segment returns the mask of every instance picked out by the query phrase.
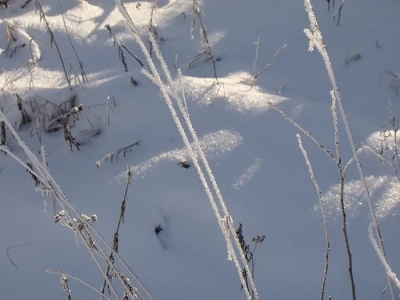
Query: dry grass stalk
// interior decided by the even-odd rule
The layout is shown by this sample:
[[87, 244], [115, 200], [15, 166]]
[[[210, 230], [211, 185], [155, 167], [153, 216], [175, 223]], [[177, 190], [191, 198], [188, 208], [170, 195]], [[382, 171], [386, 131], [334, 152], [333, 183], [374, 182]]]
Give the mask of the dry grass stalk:
[[[247, 262], [251, 264], [251, 269], [250, 267], [251, 274], [248, 274], [248, 273], [245, 268], [243, 268], [242, 275], [244, 279], [246, 284], [246, 288], [251, 295], [251, 299], [253, 300], [255, 296], [254, 292], [255, 291], [251, 289], [251, 287], [249, 283], [249, 276], [251, 276], [254, 280], [255, 272], [256, 256], [255, 256], [258, 244], [259, 245], [261, 245], [265, 238], [265, 235], [259, 236], [258, 234], [257, 236], [252, 238], [252, 242], [254, 243], [253, 249], [250, 249], [250, 245], [246, 244], [243, 233], [242, 228], [242, 223], [239, 223], [239, 227], [236, 231], [236, 235], [238, 239], [245, 258], [246, 258]], [[244, 289], [243, 285], [241, 285], [241, 289]]]
[[36, 9], [39, 11], [40, 21], [43, 21], [46, 28], [46, 30], [50, 38], [50, 46], [52, 49], [53, 43], [55, 47], [59, 57], [64, 73], [66, 79], [69, 87], [72, 91], [72, 87], [70, 78], [68, 75], [64, 61], [61, 52], [55, 39], [49, 23], [48, 22], [39, 0], [35, 0]]
[[117, 46], [119, 59], [120, 59], [126, 73], [127, 72], [129, 71], [125, 56], [123, 50], [124, 49], [139, 63], [141, 67], [145, 66], [143, 64], [136, 55], [133, 54], [126, 46], [121, 44], [117, 39], [113, 33], [110, 25], [108, 24], [107, 23], [104, 27], [108, 30], [109, 33], [111, 38], [113, 39], [113, 44]]
[[219, 84], [216, 67], [216, 61], [219, 59], [216, 59], [212, 51], [210, 42], [209, 41], [207, 34], [206, 29], [201, 16], [199, 4], [197, 0], [193, 0], [192, 18], [191, 27], [191, 34], [192, 40], [194, 37], [194, 28], [196, 20], [196, 17], [199, 21], [200, 25], [200, 31], [203, 41], [203, 49], [200, 53], [196, 55], [189, 65], [190, 69], [201, 57], [206, 56], [212, 60], [213, 68], [214, 72], [214, 76], [217, 84]]
[[125, 158], [126, 154], [132, 151], [132, 147], [139, 144], [139, 141], [136, 142], [124, 147], [110, 153], [106, 155], [100, 160], [96, 162], [96, 164], [97, 168], [101, 167], [104, 163], [110, 161], [108, 162], [114, 163], [112, 162], [117, 162], [119, 159], [120, 154], [122, 153]]
[[16, 94], [17, 100], [17, 105], [19, 112], [20, 110], [21, 116], [21, 121], [19, 127], [23, 126], [30, 123], [32, 120], [30, 116], [27, 113], [23, 106], [22, 101], [23, 103], [21, 96], [18, 95], [20, 94]]
[[82, 81], [88, 81], [86, 74], [83, 68], [83, 65], [72, 42], [72, 40], [67, 29], [66, 23], [65, 20], [64, 15], [61, 4], [59, 0], [57, 0], [59, 6], [61, 11], [61, 14], [65, 31], [67, 35], [69, 42], [74, 52], [76, 58], [79, 64], [81, 72]]
[[[125, 214], [127, 195], [129, 187], [131, 182], [132, 177], [132, 173], [129, 169], [127, 172], [127, 181], [124, 196], [121, 205], [119, 218], [116, 230], [114, 234], [113, 241], [113, 250], [117, 253], [118, 253], [119, 241], [119, 230], [122, 222], [123, 224], [125, 219]], [[129, 283], [126, 279], [126, 277], [122, 274], [120, 274], [125, 284], [134, 295], [135, 292], [134, 288], [129, 284]], [[108, 265], [106, 273], [111, 279], [113, 277], [111, 276], [110, 275], [111, 267], [112, 266]], [[108, 282], [104, 281], [101, 291], [102, 295], [103, 294], [106, 286]], [[113, 252], [112, 252], [109, 257], [110, 262], [114, 262], [114, 256]], [[110, 293], [110, 288], [109, 290], [109, 295]]]

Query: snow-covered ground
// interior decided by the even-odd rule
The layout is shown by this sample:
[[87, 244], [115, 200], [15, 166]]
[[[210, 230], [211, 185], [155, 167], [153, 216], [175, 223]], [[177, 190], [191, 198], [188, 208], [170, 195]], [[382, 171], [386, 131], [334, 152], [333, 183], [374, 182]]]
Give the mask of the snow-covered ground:
[[[47, 153], [49, 170], [77, 210], [85, 214], [99, 216], [94, 228], [112, 245], [125, 190], [127, 167], [133, 173], [127, 196], [125, 218], [119, 230], [119, 253], [155, 299], [246, 299], [235, 266], [228, 258], [226, 242], [200, 179], [159, 88], [140, 72], [149, 68], [146, 60], [113, 0], [61, 1], [39, 0], [46, 20], [42, 20], [34, 0], [22, 8], [26, 0], [10, 0], [7, 8], [0, 7], [0, 86], [2, 94], [0, 106], [22, 139], [39, 158], [42, 144]], [[322, 193], [328, 216], [330, 250], [325, 299], [352, 299], [339, 201], [339, 174], [334, 162], [313, 142], [270, 106], [271, 102], [307, 130], [335, 155], [335, 138], [331, 107], [331, 84], [320, 53], [308, 51], [309, 41], [303, 31], [310, 25], [303, 1], [277, 0], [224, 0], [199, 2], [202, 20], [216, 61], [217, 85], [211, 59], [202, 58], [188, 68], [193, 59], [204, 47], [198, 18], [191, 36], [193, 0], [159, 0], [152, 17], [161, 52], [176, 84], [185, 95], [187, 109], [235, 226], [242, 222], [245, 241], [253, 248], [252, 237], [266, 235], [256, 252], [255, 281], [261, 299], [319, 299], [325, 264], [325, 236], [319, 200], [295, 134], [300, 134]], [[328, 12], [328, 2], [313, 0], [314, 10], [327, 47], [357, 147], [364, 145], [360, 157], [382, 232], [388, 261], [394, 273], [399, 272], [400, 183], [393, 169], [393, 139], [390, 110], [399, 113], [400, 65], [398, 30], [400, 23], [400, 2], [392, 0], [354, 0], [343, 3], [338, 27], [339, 0]], [[0, 157], [0, 262], [2, 299], [62, 299], [67, 296], [59, 282], [60, 276], [46, 273], [47, 269], [63, 270], [99, 290], [104, 279], [86, 249], [68, 228], [54, 223], [53, 200], [35, 191], [35, 184], [29, 173], [8, 155]], [[368, 227], [372, 220], [363, 183], [354, 162], [348, 169], [344, 191], [351, 254], [357, 299], [378, 299], [388, 282], [384, 269], [368, 237]], [[70, 132], [80, 143], [79, 152], [64, 141], [63, 129], [45, 135], [39, 121], [47, 111], [50, 121], [55, 115], [55, 107], [74, 96], [83, 109]], [[148, 48], [148, 26], [154, 1], [125, 0], [124, 4]], [[71, 299], [99, 299], [97, 293], [70, 277]], [[353, 156], [342, 121], [339, 116], [339, 140], [343, 166]], [[24, 162], [30, 161], [8, 129], [8, 148]], [[45, 22], [50, 27], [73, 87], [69, 88], [58, 53], [47, 32]], [[17, 93], [33, 122], [23, 126], [17, 104]], [[96, 167], [96, 163], [108, 154], [139, 141], [136, 145]], [[74, 71], [82, 81], [80, 66], [67, 34], [66, 28], [88, 79], [80, 84]], [[122, 49], [128, 71], [121, 62], [117, 46], [106, 27], [107, 23]], [[252, 77], [272, 62], [270, 66], [252, 82]], [[393, 299], [387, 288], [381, 299]], [[126, 49], [139, 58], [143, 68]], [[393, 283], [396, 299], [400, 293]], [[159, 226], [163, 229], [156, 236], [155, 229]], [[190, 168], [179, 166], [185, 160]], [[117, 285], [120, 297], [124, 290]], [[44, 198], [48, 208], [44, 213]]]

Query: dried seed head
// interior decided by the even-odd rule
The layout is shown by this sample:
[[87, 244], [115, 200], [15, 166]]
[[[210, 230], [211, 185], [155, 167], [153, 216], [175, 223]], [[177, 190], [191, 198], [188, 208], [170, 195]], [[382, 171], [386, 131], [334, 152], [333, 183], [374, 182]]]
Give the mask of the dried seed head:
[[58, 223], [64, 216], [65, 218], [65, 212], [66, 211], [62, 210], [53, 218], [55, 219], [55, 223]]
[[68, 277], [66, 276], [62, 276], [60, 279], [60, 283], [61, 283], [64, 289], [66, 289], [66, 288], [68, 284]]

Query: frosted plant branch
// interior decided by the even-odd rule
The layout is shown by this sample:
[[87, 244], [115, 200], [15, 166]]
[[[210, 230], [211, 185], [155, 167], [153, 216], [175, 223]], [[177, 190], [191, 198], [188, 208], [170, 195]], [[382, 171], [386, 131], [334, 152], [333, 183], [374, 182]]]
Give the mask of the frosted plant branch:
[[[348, 119], [340, 93], [327, 50], [312, 7], [311, 0], [304, 0], [306, 11], [307, 11], [311, 29], [307, 28], [303, 31], [309, 39], [309, 50], [310, 52], [317, 48], [323, 58], [327, 72], [333, 88], [333, 93], [338, 105], [345, 128], [348, 139], [353, 153], [354, 159], [357, 165], [358, 171], [366, 192], [368, 205], [375, 229], [380, 243], [379, 247], [385, 261], [387, 263], [383, 240], [380, 229], [374, 209], [371, 195], [364, 173], [360, 159], [358, 155], [350, 125]], [[388, 281], [393, 299], [394, 293], [390, 277], [388, 275]]]
[[[165, 86], [162, 82], [157, 69], [153, 70], [152, 68], [155, 65], [154, 64], [149, 64], [152, 72], [152, 74], [145, 70], [142, 70], [142, 73], [152, 81], [155, 85], [159, 86], [162, 94], [167, 104], [171, 114], [186, 147], [188, 151], [189, 155], [198, 174], [206, 193], [208, 197], [221, 229], [226, 241], [228, 250], [228, 256], [234, 263], [238, 272], [241, 283], [245, 285], [245, 282], [241, 272], [241, 268], [238, 261], [230, 239], [228, 227], [229, 222], [222, 218], [219, 212], [219, 210], [215, 201], [204, 174], [200, 166], [196, 155], [182, 125], [180, 121], [177, 113], [173, 106], [172, 101], [169, 96], [169, 92], [167, 90]], [[245, 292], [248, 299], [252, 299], [249, 293], [246, 289]], [[197, 151], [202, 148], [196, 145], [196, 149]], [[178, 103], [182, 103], [179, 100]]]
[[375, 226], [373, 222], [371, 222], [368, 228], [369, 237], [370, 241], [372, 244], [381, 262], [385, 269], [386, 275], [391, 278], [398, 288], [400, 289], [400, 282], [396, 275], [391, 269], [386, 259], [381, 251], [379, 246], [374, 237], [373, 232], [373, 227]]
[[6, 147], [4, 146], [0, 146], [0, 151], [1, 151], [7, 154], [16, 161], [24, 168], [39, 179], [41, 182], [46, 184], [46, 182], [44, 178], [39, 175], [35, 171], [30, 168], [18, 157]]
[[331, 110], [333, 118], [334, 132], [335, 137], [334, 139], [336, 154], [337, 162], [339, 166], [341, 162], [340, 148], [339, 145], [339, 132], [338, 123], [337, 108], [336, 110], [337, 105], [337, 101], [335, 95], [333, 91], [330, 92], [330, 93], [332, 100]]
[[[76, 226], [76, 222], [75, 222], [66, 206], [72, 206], [67, 198], [50, 174], [25, 143], [22, 141], [17, 133], [3, 113], [0, 110], [0, 120], [4, 121], [6, 125], [16, 139], [18, 143], [23, 149], [35, 168], [38, 175], [37, 177], [43, 179], [42, 184], [44, 184], [56, 194], [58, 200], [61, 207], [66, 211], [68, 216], [71, 220], [73, 225]], [[104, 272], [93, 251], [86, 241], [86, 240], [82, 233], [78, 231], [82, 239], [90, 254], [92, 258], [96, 263], [98, 267], [101, 271], [105, 279], [108, 280], [107, 276], [105, 276]], [[81, 214], [72, 207], [77, 217], [85, 223], [88, 223], [82, 218]], [[118, 299], [118, 295], [114, 289], [115, 294]], [[23, 162], [20, 160], [16, 160], [20, 163]]]
[[[150, 39], [153, 44], [156, 55], [160, 62], [165, 75], [171, 87], [176, 90], [171, 95], [176, 95], [175, 99], [184, 118], [187, 126], [193, 138], [196, 151], [199, 155], [206, 169], [207, 173], [216, 193], [224, 212], [224, 218], [221, 217], [219, 210], [207, 182], [204, 174], [199, 164], [197, 156], [193, 150], [192, 146], [184, 129], [170, 97], [171, 90], [164, 84], [151, 56], [138, 32], [137, 28], [120, 0], [114, 0], [117, 6], [122, 15], [125, 19], [136, 40], [147, 60], [151, 73], [142, 69], [142, 71], [148, 78], [160, 88], [161, 93], [165, 100], [174, 121], [196, 169], [215, 214], [227, 244], [228, 251], [228, 255], [233, 261], [236, 267], [241, 282], [245, 287], [245, 282], [230, 238], [229, 231], [231, 232], [238, 248], [244, 266], [247, 271], [251, 271], [244, 256], [235, 232], [232, 219], [228, 212], [220, 192], [201, 146], [182, 101], [178, 95], [178, 91], [174, 86], [172, 79], [165, 62], [160, 52], [157, 44], [150, 32]], [[257, 291], [252, 277], [250, 281], [256, 298], [259, 299]], [[250, 300], [251, 298], [249, 291], [245, 290], [246, 297]]]
[[325, 254], [325, 266], [320, 298], [322, 300], [324, 299], [325, 289], [326, 284], [329, 265], [329, 261], [330, 241], [327, 221], [326, 212], [321, 190], [315, 177], [312, 166], [307, 153], [303, 145], [301, 137], [298, 133], [296, 136], [299, 144], [299, 148], [300, 148], [305, 160], [311, 179], [313, 183], [319, 199], [321, 212], [322, 216], [325, 235], [325, 241], [326, 245]]
[[[181, 113], [190, 132], [194, 141], [197, 153], [199, 154], [218, 199], [223, 211], [225, 218], [227, 222], [227, 226], [230, 231], [232, 235], [240, 255], [243, 264], [247, 274], [252, 274], [249, 266], [242, 250], [241, 251], [241, 246], [237, 236], [233, 221], [224, 201], [215, 178], [209, 165], [208, 161], [204, 152], [202, 149], [198, 136], [193, 126], [189, 115], [186, 109], [183, 105], [184, 100], [179, 97], [179, 89], [175, 85], [167, 66], [161, 53], [157, 43], [153, 35], [150, 34], [150, 39], [153, 44], [154, 50], [156, 56], [160, 62], [165, 75], [169, 84], [176, 92], [172, 94], [176, 96], [176, 101]], [[256, 299], [259, 299], [258, 293], [253, 279], [250, 275], [249, 281], [253, 291]], [[233, 247], [228, 242], [228, 247]], [[241, 272], [240, 270], [240, 277], [243, 277]], [[189, 144], [190, 148], [192, 146]]]
[[[108, 257], [94, 236], [95, 233], [107, 247], [109, 252], [114, 250], [89, 222], [87, 222], [71, 203], [68, 198], [51, 175], [45, 163], [42, 164], [36, 156], [21, 139], [16, 131], [9, 122], [3, 112], [0, 111], [0, 120], [4, 122], [9, 129], [16, 140], [30, 160], [35, 170], [28, 170], [37, 175], [43, 185], [54, 193], [58, 202], [70, 220], [72, 225], [77, 229], [77, 222], [80, 222], [86, 226], [87, 230], [83, 231], [88, 235], [86, 237], [82, 231], [77, 230], [76, 234], [79, 235], [90, 254], [91, 257], [96, 264], [104, 278], [110, 286], [113, 293], [116, 297], [116, 299], [120, 299], [118, 294], [106, 275], [100, 263], [92, 246], [88, 242], [87, 238], [91, 239], [96, 244], [96, 249], [98, 253], [108, 264], [112, 264]], [[141, 282], [125, 262], [118, 254], [114, 252], [115, 256], [119, 259], [122, 264], [136, 280], [149, 297], [149, 299], [153, 299]], [[19, 163], [26, 168], [25, 164], [20, 159], [14, 155], [10, 155]], [[72, 218], [71, 212], [76, 215], [77, 219]], [[124, 284], [123, 280], [118, 276], [117, 276], [123, 285]], [[135, 296], [128, 291], [131, 297]], [[113, 268], [114, 271], [118, 272], [114, 267]], [[10, 154], [12, 153], [7, 149]]]
[[57, 275], [65, 276], [69, 278], [73, 279], [79, 282], [84, 285], [90, 289], [103, 296], [105, 299], [110, 300], [112, 299], [102, 294], [100, 294], [102, 293], [87, 283], [80, 279], [65, 272], [60, 270], [47, 269], [46, 272], [50, 274]]
[[294, 126], [302, 132], [308, 137], [320, 148], [327, 154], [329, 158], [333, 160], [336, 163], [338, 163], [337, 159], [335, 158], [329, 149], [322, 145], [322, 143], [317, 140], [312, 134], [291, 118], [280, 108], [271, 102], [269, 100], [267, 103], [274, 109], [278, 112], [287, 120]]

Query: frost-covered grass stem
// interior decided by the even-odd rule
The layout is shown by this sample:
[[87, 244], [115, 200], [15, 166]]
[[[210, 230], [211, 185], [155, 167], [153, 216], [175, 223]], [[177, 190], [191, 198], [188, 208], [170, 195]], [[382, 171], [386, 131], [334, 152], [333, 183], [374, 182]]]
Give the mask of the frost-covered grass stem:
[[[309, 51], [313, 51], [315, 47], [320, 53], [324, 61], [326, 69], [332, 85], [334, 97], [336, 98], [337, 102], [345, 128], [346, 132], [358, 170], [360, 177], [366, 191], [367, 201], [373, 222], [379, 241], [379, 246], [383, 259], [382, 263], [387, 263], [383, 240], [378, 221], [374, 209], [371, 195], [364, 173], [361, 162], [358, 155], [350, 125], [339, 90], [327, 49], [320, 30], [312, 7], [311, 0], [305, 0], [305, 6], [310, 23], [310, 28], [305, 29], [304, 32], [310, 40], [309, 45]], [[391, 278], [387, 273], [388, 280], [392, 295], [394, 298], [394, 293]]]
[[314, 173], [310, 160], [309, 160], [307, 152], [304, 147], [302, 141], [300, 134], [296, 134], [297, 139], [302, 153], [306, 163], [311, 179], [313, 183], [319, 199], [321, 214], [322, 214], [325, 236], [325, 242], [326, 246], [325, 251], [325, 263], [323, 279], [320, 298], [322, 300], [324, 299], [325, 289], [327, 278], [329, 266], [329, 260], [330, 242], [328, 226], [327, 219], [326, 211], [323, 198], [322, 196], [322, 192], [316, 179]]

